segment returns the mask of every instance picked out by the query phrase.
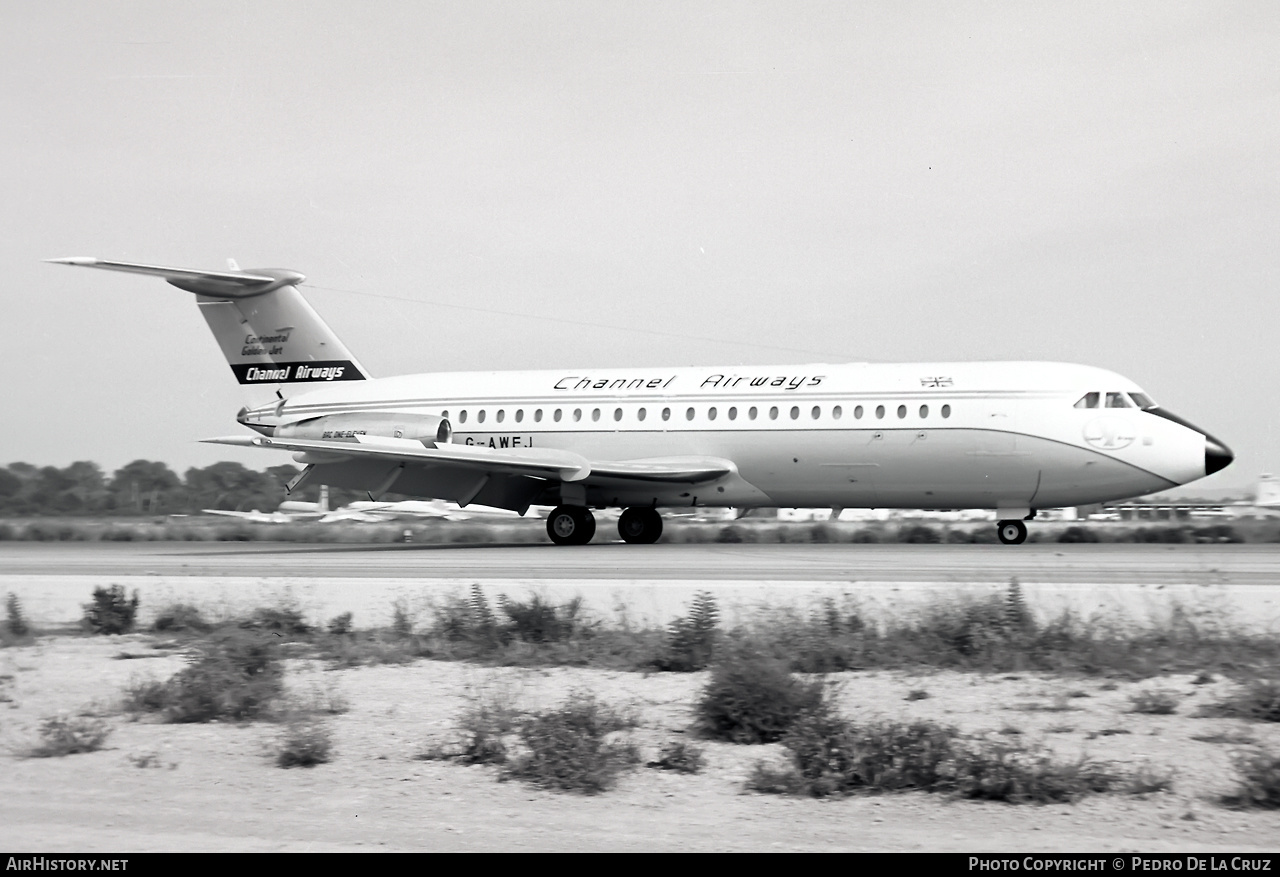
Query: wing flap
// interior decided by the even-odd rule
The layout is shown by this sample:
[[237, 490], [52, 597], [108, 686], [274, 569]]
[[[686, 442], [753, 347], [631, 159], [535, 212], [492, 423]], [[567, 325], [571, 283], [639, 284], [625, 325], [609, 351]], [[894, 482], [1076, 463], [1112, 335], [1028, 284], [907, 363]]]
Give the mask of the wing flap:
[[673, 483], [697, 483], [719, 479], [736, 471], [735, 464], [724, 458], [688, 456], [684, 457], [652, 458], [621, 461], [595, 462], [591, 464], [591, 477], [633, 481]]
[[566, 482], [605, 482], [639, 484], [697, 484], [735, 475], [737, 470], [731, 460], [715, 457], [692, 456], [592, 462], [571, 451], [532, 448], [516, 450], [450, 444], [428, 447], [417, 441], [378, 436], [357, 435], [349, 440], [329, 440], [244, 436], [221, 437], [202, 440], [211, 443], [292, 451], [307, 455], [306, 462], [336, 463], [349, 459], [370, 459], [429, 465], [451, 464], [482, 472], [523, 475]]
[[250, 447], [260, 447], [314, 454], [328, 462], [338, 462], [344, 458], [382, 459], [391, 462], [431, 464], [453, 464], [482, 471], [515, 474], [565, 481], [580, 481], [590, 473], [591, 467], [585, 458], [571, 452], [542, 449], [527, 449], [517, 452], [459, 445], [447, 445], [429, 448], [416, 441], [386, 437], [358, 436], [353, 442], [240, 436], [205, 439], [204, 442]]

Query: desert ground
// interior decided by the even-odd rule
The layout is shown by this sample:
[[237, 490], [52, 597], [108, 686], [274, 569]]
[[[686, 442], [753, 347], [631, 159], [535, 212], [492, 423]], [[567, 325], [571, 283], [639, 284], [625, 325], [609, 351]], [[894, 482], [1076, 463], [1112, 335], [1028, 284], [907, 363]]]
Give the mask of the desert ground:
[[[281, 769], [273, 757], [285, 726], [272, 721], [167, 724], [123, 711], [125, 691], [145, 679], [166, 679], [186, 665], [188, 647], [161, 634], [133, 633], [115, 636], [47, 635], [0, 652], [0, 846], [36, 852], [114, 851], [521, 850], [1019, 851], [1248, 852], [1280, 850], [1280, 810], [1232, 810], [1218, 801], [1234, 789], [1232, 755], [1255, 744], [1280, 752], [1280, 724], [1194, 716], [1198, 708], [1224, 698], [1235, 683], [1223, 675], [1179, 674], [1140, 679], [1034, 673], [860, 671], [833, 674], [841, 712], [854, 721], [927, 719], [957, 726], [962, 732], [1039, 744], [1066, 761], [1084, 756], [1132, 772], [1144, 767], [1171, 779], [1168, 789], [1142, 794], [1095, 794], [1070, 804], [1026, 805], [967, 801], [921, 791], [816, 800], [748, 792], [745, 784], [755, 764], [783, 760], [779, 744], [745, 746], [697, 739], [692, 708], [708, 674], [485, 666], [437, 660], [335, 669], [315, 659], [289, 659], [285, 683], [297, 701], [339, 707], [319, 719], [333, 736], [332, 760], [314, 767]], [[648, 762], [673, 739], [701, 746], [708, 763], [696, 776], [638, 766], [599, 796], [549, 791], [514, 780], [499, 781], [499, 769], [418, 757], [456, 739], [459, 716], [478, 697], [496, 697], [529, 710], [549, 709], [575, 692], [590, 692], [607, 704], [637, 712], [639, 725], [625, 734]], [[1251, 551], [1235, 555], [1186, 555], [1181, 569], [1212, 568], [1213, 581], [1197, 583], [1192, 573], [1171, 584], [1206, 590], [1219, 608], [1241, 598], [1242, 614], [1269, 625], [1275, 604], [1260, 583], [1280, 562], [1280, 553]], [[39, 596], [42, 582], [87, 601], [87, 581], [121, 582], [118, 570], [59, 564], [56, 545], [44, 555], [0, 553], [0, 590]], [[99, 751], [49, 758], [26, 758], [46, 718], [57, 715], [97, 717], [111, 730]], [[207, 612], [232, 612], [287, 593], [279, 554], [205, 598]], [[185, 568], [153, 570], [140, 611], [179, 594], [182, 579], [219, 574], [205, 556]], [[614, 571], [599, 606], [648, 593], [631, 551], [607, 556]], [[417, 581], [406, 573], [354, 597], [370, 624], [396, 595], [413, 594]], [[979, 552], [934, 554], [953, 582], [990, 583]], [[573, 589], [575, 576], [538, 577], [524, 561], [503, 577], [477, 555], [487, 581]], [[1061, 597], [1070, 574], [1023, 584], [1029, 606], [1040, 611]], [[62, 623], [75, 602], [27, 596], [39, 624]], [[1154, 689], [1177, 699], [1170, 715], [1137, 714], [1132, 697]], [[318, 622], [349, 605], [321, 590], [303, 604]], [[1155, 583], [1107, 584], [1105, 597], [1132, 590], [1149, 609], [1161, 596]], [[1094, 570], [1122, 566], [1134, 559], [1118, 551], [1074, 555]], [[145, 578], [163, 547], [134, 548], [134, 577]], [[745, 564], [737, 597], [744, 601], [761, 594]], [[362, 575], [377, 578], [377, 552], [363, 555]], [[786, 555], [757, 566], [757, 586]], [[892, 556], [880, 551], [877, 564], [892, 569]], [[1062, 573], [1072, 558], [1044, 564]], [[716, 581], [689, 582], [714, 591]], [[448, 563], [464, 563], [455, 549]]]

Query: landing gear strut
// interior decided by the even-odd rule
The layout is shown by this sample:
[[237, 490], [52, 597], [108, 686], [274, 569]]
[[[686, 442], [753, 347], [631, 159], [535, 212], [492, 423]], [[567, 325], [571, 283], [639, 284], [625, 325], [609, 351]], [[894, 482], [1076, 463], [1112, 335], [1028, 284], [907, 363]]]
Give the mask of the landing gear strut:
[[1020, 520], [1005, 520], [998, 522], [997, 531], [999, 540], [1004, 544], [1021, 544], [1027, 539], [1027, 526]]
[[641, 544], [652, 544], [661, 536], [663, 525], [661, 517], [657, 511], [651, 508], [627, 508], [620, 516], [618, 522], [618, 532], [622, 539], [628, 543]]
[[547, 534], [553, 542], [559, 545], [582, 545], [588, 543], [594, 535], [596, 528], [596, 522], [590, 510], [584, 506], [561, 505], [557, 507], [547, 516]]

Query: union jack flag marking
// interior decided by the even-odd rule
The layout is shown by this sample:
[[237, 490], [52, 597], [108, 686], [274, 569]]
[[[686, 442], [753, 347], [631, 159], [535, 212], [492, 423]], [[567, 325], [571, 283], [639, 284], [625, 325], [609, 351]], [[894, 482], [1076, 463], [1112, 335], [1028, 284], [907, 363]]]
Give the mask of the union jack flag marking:
[[954, 384], [950, 377], [925, 377], [921, 378], [921, 386], [928, 388], [937, 388], [950, 387]]

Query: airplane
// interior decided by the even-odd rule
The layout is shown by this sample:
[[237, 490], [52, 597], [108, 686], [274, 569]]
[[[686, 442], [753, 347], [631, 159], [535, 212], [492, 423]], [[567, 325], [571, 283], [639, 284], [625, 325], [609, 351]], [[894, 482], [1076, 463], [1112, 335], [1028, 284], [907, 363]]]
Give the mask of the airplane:
[[327, 485], [320, 485], [319, 501], [314, 503], [302, 501], [283, 501], [274, 512], [263, 512], [256, 509], [248, 511], [213, 509], [202, 509], [203, 514], [226, 516], [257, 523], [286, 523], [310, 520], [322, 520], [331, 513], [329, 506], [329, 491]]
[[356, 501], [340, 508], [319, 519], [320, 524], [344, 521], [376, 523], [407, 520], [430, 519], [442, 519], [448, 521], [478, 521], [495, 522], [517, 520], [522, 517], [540, 517], [534, 509], [529, 509], [524, 515], [512, 510], [480, 507], [473, 504], [466, 509], [441, 500], [406, 500], [395, 502]]
[[1169, 489], [1218, 472], [1234, 460], [1226, 444], [1159, 405], [1132, 380], [1098, 367], [1052, 362], [857, 363], [773, 366], [570, 369], [493, 372], [449, 372], [374, 378], [298, 292], [305, 275], [285, 269], [206, 271], [71, 256], [49, 262], [160, 277], [195, 298], [239, 384], [276, 392], [271, 402], [241, 409], [236, 420], [256, 434], [204, 439], [212, 443], [292, 452], [305, 469], [289, 485], [290, 492], [312, 482], [366, 491], [373, 501], [386, 492], [524, 512], [532, 505], [555, 506], [547, 516], [547, 536], [558, 545], [585, 545], [597, 530], [592, 509], [619, 509], [618, 534], [627, 543], [653, 544], [662, 534], [662, 509], [792, 507], [949, 509], [984, 508], [996, 511], [998, 538], [1005, 544], [1023, 543], [1036, 510], [1099, 503]]
[[440, 519], [451, 521], [515, 519], [521, 516], [514, 511], [474, 507], [465, 512], [455, 505], [439, 500], [424, 501], [412, 500], [393, 502], [356, 501], [335, 509], [329, 509], [329, 485], [320, 485], [319, 502], [283, 501], [274, 512], [202, 509], [203, 514], [226, 516], [257, 523], [292, 523], [309, 522], [324, 523], [349, 522], [379, 523], [403, 520]]

